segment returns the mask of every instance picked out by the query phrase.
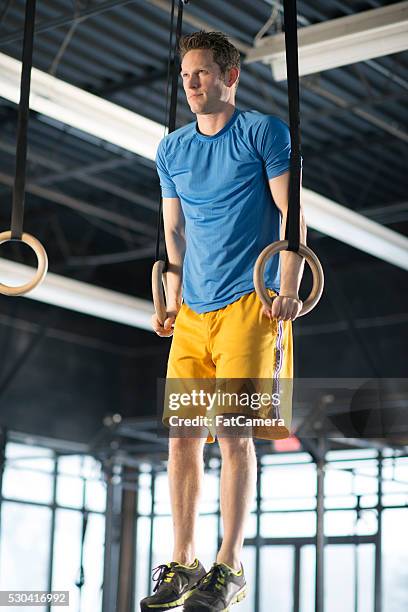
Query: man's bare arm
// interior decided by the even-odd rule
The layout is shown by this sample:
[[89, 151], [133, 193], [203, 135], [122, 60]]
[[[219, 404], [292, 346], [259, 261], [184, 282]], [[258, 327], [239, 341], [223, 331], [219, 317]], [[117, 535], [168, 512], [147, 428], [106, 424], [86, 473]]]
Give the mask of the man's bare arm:
[[179, 198], [163, 198], [163, 209], [164, 227], [166, 246], [168, 257], [168, 267], [166, 275], [167, 287], [167, 299], [166, 303], [167, 313], [167, 317], [165, 321], [159, 321], [155, 313], [152, 317], [152, 325], [155, 332], [160, 336], [171, 336], [173, 332], [172, 328], [177, 314], [181, 306], [182, 298], [182, 274], [185, 249], [185, 222]]
[[167, 286], [167, 307], [180, 309], [182, 296], [182, 274], [185, 251], [186, 246], [185, 241], [185, 221], [184, 216], [179, 198], [163, 198], [163, 211], [165, 238], [168, 257]]
[[[285, 251], [281, 253], [281, 268], [280, 295], [293, 299], [292, 301], [284, 300], [275, 300], [273, 306], [272, 315], [282, 319], [295, 319], [300, 310], [301, 304], [294, 301], [298, 299], [298, 294], [304, 267], [304, 261], [302, 257], [294, 252]], [[284, 241], [288, 209], [289, 185], [289, 171], [279, 176], [269, 180], [272, 197], [281, 214], [280, 239]], [[306, 244], [307, 229], [302, 208], [301, 206], [300, 215], [300, 242]]]

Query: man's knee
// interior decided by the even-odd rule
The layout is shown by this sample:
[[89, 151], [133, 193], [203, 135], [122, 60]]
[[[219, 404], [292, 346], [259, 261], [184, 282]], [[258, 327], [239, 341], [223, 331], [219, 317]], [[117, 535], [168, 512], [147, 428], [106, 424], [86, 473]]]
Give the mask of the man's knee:
[[251, 454], [255, 452], [255, 447], [253, 439], [250, 434], [245, 436], [218, 436], [218, 442], [222, 456], [234, 455], [239, 454], [240, 456], [245, 455]]
[[249, 441], [252, 440], [252, 425], [248, 423], [248, 419], [245, 414], [233, 413], [226, 413], [221, 415], [217, 415], [217, 423], [216, 432], [220, 447], [224, 446], [227, 448], [240, 446], [244, 447], [248, 445], [250, 446]]
[[182, 436], [178, 435], [172, 438], [170, 431], [169, 444], [169, 455], [182, 455], [186, 457], [191, 457], [195, 455], [202, 454], [205, 442], [207, 435], [201, 437], [197, 436], [192, 437], [190, 431], [190, 436]]

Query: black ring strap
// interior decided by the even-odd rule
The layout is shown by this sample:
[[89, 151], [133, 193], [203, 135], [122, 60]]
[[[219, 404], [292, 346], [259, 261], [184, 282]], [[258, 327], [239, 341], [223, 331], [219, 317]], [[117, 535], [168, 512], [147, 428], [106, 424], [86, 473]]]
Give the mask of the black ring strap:
[[284, 0], [284, 18], [288, 92], [289, 118], [291, 141], [290, 174], [288, 210], [285, 232], [285, 240], [289, 240], [287, 250], [298, 252], [300, 240], [300, 196], [301, 174], [301, 145], [299, 99], [298, 41], [297, 34], [297, 19], [296, 0]]
[[[166, 123], [168, 128], [167, 133], [171, 133], [175, 130], [176, 122], [178, 82], [180, 67], [180, 61], [178, 53], [178, 49], [182, 30], [183, 8], [184, 4], [189, 0], [178, 0], [178, 8], [176, 30], [175, 34], [174, 47], [172, 44], [174, 25], [174, 17], [176, 0], [172, 0], [172, 6], [170, 24], [170, 39], [168, 61], [168, 73], [166, 103]], [[160, 258], [160, 250], [162, 226], [162, 196], [160, 198], [157, 225], [155, 259], [157, 262]], [[171, 91], [169, 112], [167, 118], [168, 98], [170, 76], [171, 74]], [[166, 246], [164, 243], [165, 255], [165, 266], [164, 270], [166, 272], [168, 261]]]
[[27, 136], [29, 113], [29, 102], [33, 47], [35, 16], [36, 0], [26, 0], [26, 6], [23, 44], [22, 67], [20, 91], [20, 99], [18, 111], [17, 143], [16, 150], [16, 162], [11, 221], [11, 238], [14, 240], [21, 240], [23, 232], [24, 209], [25, 193], [27, 148]]

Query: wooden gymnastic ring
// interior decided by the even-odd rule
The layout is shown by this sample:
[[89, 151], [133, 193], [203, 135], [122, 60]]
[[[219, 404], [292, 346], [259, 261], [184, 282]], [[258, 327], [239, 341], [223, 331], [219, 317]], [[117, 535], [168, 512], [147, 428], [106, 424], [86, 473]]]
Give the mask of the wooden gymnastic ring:
[[[300, 244], [298, 254], [305, 258], [311, 269], [313, 277], [313, 285], [309, 296], [303, 303], [302, 308], [298, 316], [302, 316], [310, 312], [317, 304], [322, 296], [324, 284], [324, 274], [323, 269], [319, 260], [313, 251], [305, 245]], [[270, 297], [265, 286], [264, 276], [265, 266], [268, 260], [274, 255], [287, 249], [289, 241], [283, 240], [277, 241], [269, 245], [262, 251], [258, 257], [254, 268], [253, 279], [256, 292], [265, 307], [270, 308], [275, 297]]]
[[153, 266], [152, 271], [152, 289], [153, 301], [156, 314], [159, 321], [163, 325], [167, 317], [167, 311], [166, 302], [167, 292], [166, 277], [164, 272], [165, 262], [161, 260], [157, 260]]
[[[36, 254], [38, 264], [36, 273], [32, 280], [20, 286], [12, 287], [0, 283], [0, 294], [11, 296], [19, 296], [24, 295], [31, 291], [41, 284], [45, 278], [48, 268], [48, 259], [47, 254], [42, 244], [33, 236], [27, 233], [22, 233], [21, 242], [22, 242], [30, 246]], [[5, 242], [13, 240], [11, 231], [5, 231], [0, 234], [0, 245]]]

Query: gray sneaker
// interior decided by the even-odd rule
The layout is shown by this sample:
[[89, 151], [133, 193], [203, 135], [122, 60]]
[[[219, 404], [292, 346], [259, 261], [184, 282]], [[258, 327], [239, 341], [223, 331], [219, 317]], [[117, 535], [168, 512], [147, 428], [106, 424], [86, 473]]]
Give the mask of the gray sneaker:
[[235, 572], [225, 564], [221, 563], [214, 563], [209, 572], [202, 578], [185, 604], [183, 608], [184, 612], [228, 612], [230, 606], [241, 601], [245, 598], [247, 590], [243, 567], [242, 564], [239, 573]]
[[194, 563], [190, 566], [183, 565], [173, 561], [173, 562], [159, 565], [152, 570], [152, 578], [156, 583], [153, 590], [153, 594], [141, 600], [140, 604], [141, 612], [159, 612], [171, 609], [181, 605], [190, 597], [198, 581], [206, 575], [205, 569], [196, 557]]

